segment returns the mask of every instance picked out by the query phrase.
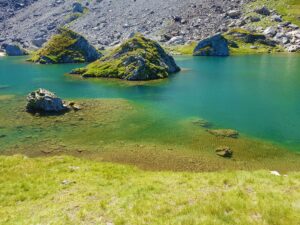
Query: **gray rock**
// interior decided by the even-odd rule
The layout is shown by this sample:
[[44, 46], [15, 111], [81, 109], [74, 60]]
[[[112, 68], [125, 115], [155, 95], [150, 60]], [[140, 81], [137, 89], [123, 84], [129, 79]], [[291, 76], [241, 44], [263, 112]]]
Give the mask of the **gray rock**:
[[261, 20], [260, 17], [256, 16], [251, 16], [250, 19], [251, 22], [259, 22]]
[[263, 34], [270, 37], [274, 37], [275, 36], [277, 32], [275, 28], [273, 27], [268, 27], [264, 30]]
[[289, 43], [289, 39], [287, 37], [283, 37], [281, 41], [283, 43], [281, 44], [285, 44], [284, 45]]
[[265, 6], [263, 6], [263, 7], [255, 9], [255, 12], [262, 15], [269, 16], [271, 13], [269, 9]]
[[274, 21], [277, 22], [282, 22], [282, 19], [280, 15], [274, 15], [270, 18]]
[[296, 52], [300, 51], [300, 45], [292, 45], [288, 47], [287, 50], [289, 52]]
[[240, 17], [241, 15], [241, 11], [237, 10], [231, 10], [227, 12], [227, 15], [231, 18], [235, 19]]
[[37, 47], [42, 47], [42, 46], [47, 40], [43, 38], [37, 38], [32, 40], [32, 44]]
[[181, 36], [175, 36], [177, 37], [172, 37], [167, 43], [170, 45], [178, 45], [186, 43], [185, 42], [184, 38]]
[[77, 2], [73, 3], [73, 13], [83, 13], [84, 12], [84, 8], [81, 3]]
[[217, 34], [213, 36], [203, 40], [199, 42], [194, 51], [193, 55], [196, 56], [229, 56], [229, 51], [228, 42], [221, 34]]
[[22, 56], [27, 54], [28, 53], [17, 44], [4, 44], [3, 46], [5, 51], [8, 56]]
[[53, 93], [45, 89], [41, 88], [27, 95], [27, 104], [26, 108], [28, 112], [37, 113], [35, 112], [48, 113], [61, 113], [67, 111], [69, 108], [62, 103], [64, 102]]

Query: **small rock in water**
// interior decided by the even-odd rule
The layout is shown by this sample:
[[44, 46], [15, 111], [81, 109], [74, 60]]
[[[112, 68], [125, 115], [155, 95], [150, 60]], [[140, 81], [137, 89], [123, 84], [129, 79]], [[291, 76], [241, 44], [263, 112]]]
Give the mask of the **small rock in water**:
[[63, 101], [59, 98], [53, 93], [45, 89], [40, 88], [40, 89], [30, 93], [27, 97], [27, 102], [28, 100], [27, 106], [26, 108], [28, 112], [37, 113], [37, 112], [52, 113], [50, 112], [61, 113], [66, 111], [70, 108], [64, 106]]
[[229, 129], [217, 129], [215, 130], [208, 130], [209, 133], [218, 137], [220, 136], [223, 137], [238, 138], [239, 134], [239, 132], [235, 130]]
[[225, 146], [221, 146], [219, 147], [215, 150], [217, 155], [223, 157], [227, 158], [231, 158], [233, 153], [233, 152], [229, 147]]

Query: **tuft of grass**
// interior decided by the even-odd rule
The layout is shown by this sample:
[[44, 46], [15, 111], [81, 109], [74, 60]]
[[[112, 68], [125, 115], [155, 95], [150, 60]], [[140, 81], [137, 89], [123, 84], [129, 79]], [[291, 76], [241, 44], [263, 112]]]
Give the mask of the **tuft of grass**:
[[231, 224], [245, 224], [296, 225], [300, 223], [300, 173], [296, 172], [280, 177], [272, 175], [267, 171], [248, 172], [240, 171], [206, 173], [170, 172], [146, 172], [133, 167], [107, 163], [99, 163], [72, 157], [62, 156], [30, 159], [21, 155], [14, 156], [0, 156], [0, 224], [113, 224], [117, 225], [124, 224], [139, 225], [148, 224], [169, 225], [184, 224]]

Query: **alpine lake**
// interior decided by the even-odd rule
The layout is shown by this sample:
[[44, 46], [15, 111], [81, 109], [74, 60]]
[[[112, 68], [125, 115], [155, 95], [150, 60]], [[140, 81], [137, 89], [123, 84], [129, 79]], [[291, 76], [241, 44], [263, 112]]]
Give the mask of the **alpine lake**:
[[[168, 79], [148, 82], [131, 82], [103, 79], [84, 79], [66, 74], [72, 69], [81, 66], [77, 64], [57, 65], [37, 65], [26, 62], [26, 57], [0, 57], [0, 155], [24, 154], [30, 157], [60, 155], [72, 155], [100, 161], [131, 164], [147, 170], [197, 171], [240, 170], [258, 170], [262, 169], [286, 171], [300, 171], [300, 54], [277, 54], [275, 55], [261, 55], [235, 56], [223, 58], [177, 56], [175, 58], [182, 71], [169, 77]], [[82, 109], [76, 112], [72, 111], [59, 116], [36, 116], [25, 112], [26, 95], [41, 87], [54, 92], [64, 100], [74, 101], [80, 105]], [[239, 138], [232, 138], [216, 136], [207, 131], [211, 129], [233, 129], [239, 132]], [[232, 158], [228, 159], [217, 156], [214, 150], [220, 146], [228, 146], [233, 152]]]

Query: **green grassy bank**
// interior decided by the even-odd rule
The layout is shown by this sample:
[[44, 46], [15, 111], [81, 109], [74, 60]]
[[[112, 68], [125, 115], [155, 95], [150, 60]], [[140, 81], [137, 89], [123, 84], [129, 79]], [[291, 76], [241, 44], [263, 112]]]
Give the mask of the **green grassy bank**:
[[0, 224], [93, 224], [115, 225], [126, 224], [156, 224], [167, 225], [184, 224], [188, 225], [202, 224], [244, 224], [296, 225], [300, 223], [300, 173], [289, 173], [285, 176], [274, 176], [267, 171], [245, 172], [241, 171], [229, 172], [200, 173], [150, 172], [142, 171], [134, 167], [105, 163], [100, 163], [71, 157], [61, 156], [31, 159], [20, 155], [18, 156], [0, 156]]

